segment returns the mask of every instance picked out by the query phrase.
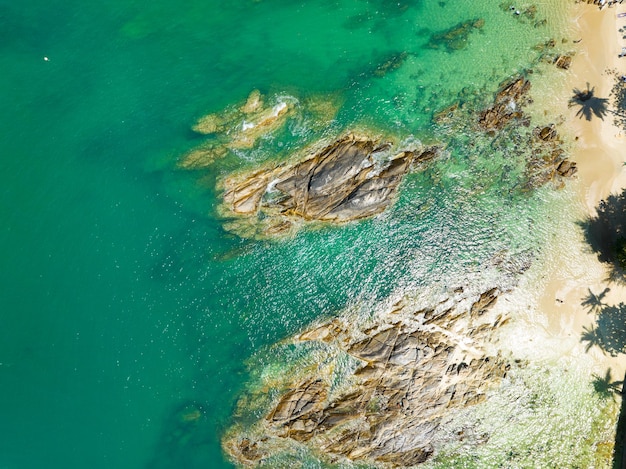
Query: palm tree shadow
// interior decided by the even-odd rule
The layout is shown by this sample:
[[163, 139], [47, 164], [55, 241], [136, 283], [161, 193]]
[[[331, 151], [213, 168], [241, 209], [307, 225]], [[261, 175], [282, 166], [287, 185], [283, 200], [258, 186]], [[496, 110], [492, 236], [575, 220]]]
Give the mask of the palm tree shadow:
[[599, 347], [603, 353], [607, 353], [614, 357], [620, 354], [626, 353], [626, 304], [621, 303], [617, 305], [604, 305], [597, 314], [595, 323], [589, 327], [584, 327], [581, 337], [581, 342], [586, 342], [585, 352], [587, 352], [593, 347]]
[[606, 295], [610, 290], [607, 286], [604, 291], [596, 295], [588, 288], [589, 293], [583, 300], [581, 304], [585, 309], [590, 310], [587, 312], [599, 312], [604, 305], [603, 300]]
[[[601, 262], [609, 264], [611, 268], [607, 280], [616, 283], [626, 283], [626, 276], [624, 269], [626, 262], [626, 189], [619, 194], [612, 194], [606, 199], [601, 201], [596, 210], [596, 216], [591, 216], [578, 224], [583, 228], [586, 241]], [[591, 304], [583, 303], [583, 306], [590, 308]], [[587, 299], [591, 302], [595, 301], [591, 298]]]
[[579, 106], [580, 108], [577, 113], [576, 116], [580, 118], [584, 118], [588, 121], [590, 121], [594, 115], [602, 120], [609, 112], [608, 106], [609, 100], [606, 98], [599, 98], [594, 95], [595, 87], [591, 89], [588, 82], [586, 90], [580, 90], [576, 88], [573, 91], [574, 95], [569, 101], [569, 106]]
[[621, 394], [621, 389], [624, 383], [623, 381], [613, 381], [611, 369], [609, 367], [604, 376], [593, 375], [593, 379], [592, 383], [595, 391], [601, 396], [605, 398], [614, 398], [616, 394]]
[[585, 349], [587, 353], [592, 347], [597, 346], [603, 350], [602, 336], [600, 335], [599, 330], [593, 325], [589, 327], [583, 327], [583, 332], [581, 335], [581, 342], [587, 342]]

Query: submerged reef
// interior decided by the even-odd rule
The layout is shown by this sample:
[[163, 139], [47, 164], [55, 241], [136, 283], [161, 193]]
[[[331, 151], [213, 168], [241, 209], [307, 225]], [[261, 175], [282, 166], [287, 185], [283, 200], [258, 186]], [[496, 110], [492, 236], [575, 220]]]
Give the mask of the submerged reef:
[[370, 217], [382, 212], [389, 206], [404, 175], [413, 168], [435, 158], [438, 153], [438, 147], [395, 149], [390, 141], [350, 133], [295, 162], [258, 170], [228, 178], [223, 182], [224, 194], [223, 215], [232, 217], [226, 228], [247, 237], [287, 234], [305, 222], [320, 221], [339, 223]]
[[[552, 182], [554, 187], [561, 188], [565, 179], [574, 176], [577, 171], [576, 163], [567, 158], [566, 146], [560, 137], [555, 122], [531, 128], [531, 118], [524, 112], [524, 108], [532, 102], [530, 95], [531, 83], [525, 76], [517, 76], [500, 84], [491, 104], [484, 106], [482, 110], [475, 110], [475, 104], [458, 101], [449, 106], [434, 113], [433, 122], [454, 138], [454, 133], [462, 135], [468, 134], [475, 136], [472, 145], [476, 145], [476, 139], [482, 135], [491, 151], [505, 155], [512, 163], [518, 163], [524, 166], [516, 182], [517, 187], [525, 191], [535, 189]], [[505, 173], [501, 177], [509, 177]]]
[[290, 340], [291, 346], [301, 347], [305, 344], [315, 352], [313, 363], [282, 375], [270, 382], [274, 392], [268, 393], [267, 383], [251, 390], [239, 402], [237, 423], [227, 432], [222, 446], [235, 462], [244, 466], [271, 465], [271, 457], [303, 447], [320, 459], [332, 463], [346, 460], [374, 464], [384, 463], [392, 467], [416, 465], [431, 457], [440, 424], [456, 410], [484, 402], [488, 390], [498, 386], [510, 367], [507, 360], [485, 347], [491, 334], [508, 320], [501, 315], [488, 314], [502, 292], [496, 287], [477, 295], [467, 295], [460, 289], [450, 297], [431, 307], [421, 308], [406, 298], [377, 313], [371, 321], [355, 321], [349, 314], [312, 327]]
[[258, 90], [253, 90], [245, 101], [235, 106], [228, 107], [221, 112], [209, 114], [202, 117], [191, 127], [194, 132], [208, 136], [209, 140], [185, 154], [179, 161], [179, 167], [186, 169], [201, 169], [209, 166], [219, 159], [223, 158], [231, 151], [241, 149], [249, 149], [255, 146], [260, 139], [275, 132], [284, 127], [290, 118], [302, 118], [311, 117], [311, 123], [322, 122], [327, 123], [333, 119], [339, 108], [339, 103], [336, 97], [330, 95], [310, 97], [301, 100], [293, 96], [274, 96], [270, 99], [265, 98]]

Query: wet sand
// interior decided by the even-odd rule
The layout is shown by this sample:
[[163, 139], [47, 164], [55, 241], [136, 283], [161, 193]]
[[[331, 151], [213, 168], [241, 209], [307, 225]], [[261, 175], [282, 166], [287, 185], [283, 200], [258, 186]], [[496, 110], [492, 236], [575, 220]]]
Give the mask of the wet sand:
[[[612, 357], [595, 347], [585, 351], [586, 344], [580, 340], [585, 328], [591, 327], [594, 323], [595, 316], [581, 304], [583, 299], [591, 293], [598, 295], [604, 292], [603, 302], [611, 306], [626, 301], [626, 286], [607, 281], [609, 270], [608, 265], [600, 263], [583, 238], [581, 232], [573, 246], [566, 246], [567, 253], [550, 270], [546, 277], [545, 288], [540, 296], [539, 308], [547, 317], [547, 332], [553, 337], [558, 337], [569, 355], [578, 356], [584, 354], [594, 359], [594, 367], [597, 373], [604, 373], [608, 367], [612, 369], [614, 379], [621, 379], [626, 369], [626, 361], [621, 357]], [[613, 126], [613, 117], [609, 112], [603, 120], [593, 115], [589, 121], [576, 115], [579, 108], [575, 106], [567, 109], [567, 127], [577, 140], [572, 157], [579, 169], [577, 180], [572, 185], [583, 211], [592, 217], [600, 201], [613, 193], [620, 193], [626, 186], [626, 132]], [[566, 79], [568, 97], [572, 97], [574, 88], [585, 89], [588, 84], [595, 89], [594, 96], [610, 99], [610, 93], [615, 81], [615, 73], [609, 70], [616, 70], [621, 74], [626, 74], [626, 58], [618, 58], [621, 49], [626, 43], [618, 29], [626, 24], [626, 18], [617, 18], [617, 13], [626, 12], [626, 5], [619, 5], [601, 10], [595, 5], [579, 3], [572, 6], [572, 18], [577, 42], [577, 51]]]

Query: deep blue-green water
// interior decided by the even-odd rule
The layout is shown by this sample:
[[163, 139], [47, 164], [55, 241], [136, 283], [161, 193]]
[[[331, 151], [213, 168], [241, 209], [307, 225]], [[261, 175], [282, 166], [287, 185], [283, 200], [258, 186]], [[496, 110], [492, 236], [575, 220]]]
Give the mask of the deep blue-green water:
[[[0, 146], [0, 468], [228, 468], [219, 438], [229, 424], [233, 407], [249, 375], [246, 359], [322, 315], [332, 315], [355, 301], [375, 302], [402, 286], [414, 288], [435, 281], [454, 283], [456, 276], [477, 271], [496, 251], [525, 252], [538, 244], [549, 188], [540, 193], [519, 191], [521, 161], [467, 133], [450, 135], [432, 125], [431, 114], [465, 96], [488, 103], [500, 82], [538, 63], [537, 45], [551, 38], [564, 22], [555, 0], [540, 5], [536, 18], [518, 17], [493, 1], [277, 0], [110, 2], [0, 1]], [[178, 169], [178, 157], [204, 140], [189, 130], [199, 116], [241, 102], [255, 88], [269, 96], [335, 93], [343, 102], [335, 121], [318, 124], [337, 133], [359, 123], [431, 141], [450, 138], [447, 156], [425, 172], [406, 178], [396, 205], [382, 217], [350, 225], [300, 232], [295, 238], [277, 241], [244, 240], [224, 230], [215, 209], [220, 199], [215, 183], [230, 171], [276, 156], [276, 149], [297, 149], [323, 132], [290, 125], [282, 134], [200, 172]], [[478, 17], [485, 26], [472, 32], [458, 49], [425, 47], [433, 34]], [[380, 77], [372, 71], [401, 52], [409, 53], [400, 67]], [[200, 410], [203, 417], [187, 422], [181, 417], [190, 409]]]

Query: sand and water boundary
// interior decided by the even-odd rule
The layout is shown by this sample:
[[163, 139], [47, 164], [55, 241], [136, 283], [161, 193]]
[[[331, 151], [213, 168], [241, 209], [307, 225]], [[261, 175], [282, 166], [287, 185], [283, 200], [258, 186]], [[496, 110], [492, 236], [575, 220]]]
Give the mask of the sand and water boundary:
[[[560, 259], [553, 265], [540, 293], [539, 308], [546, 317], [548, 324], [547, 331], [552, 337], [560, 337], [566, 352], [572, 355], [589, 354], [599, 374], [610, 368], [615, 379], [622, 379], [626, 370], [626, 360], [619, 356], [613, 356], [597, 347], [590, 347], [583, 352], [585, 345], [581, 339], [585, 331], [593, 327], [595, 318], [588, 308], [583, 305], [583, 300], [591, 294], [598, 295], [604, 294], [602, 301], [609, 306], [626, 302], [626, 285], [609, 281], [610, 266], [600, 262], [580, 234], [573, 246], [567, 246], [568, 255]], [[577, 181], [572, 184], [576, 201], [587, 215], [593, 217], [600, 202], [611, 194], [619, 193], [626, 188], [626, 131], [615, 126], [610, 112], [602, 119], [593, 116], [589, 121], [577, 115], [578, 108], [570, 107], [566, 115], [566, 127], [576, 140], [572, 157], [579, 169]], [[571, 10], [571, 21], [577, 35], [577, 51], [564, 84], [567, 91], [571, 97], [574, 89], [585, 89], [588, 83], [597, 97], [609, 99], [617, 75], [626, 75], [626, 59], [618, 56], [626, 43], [618, 29], [626, 25], [626, 17], [618, 17], [619, 13], [626, 12], [626, 5], [615, 5], [601, 9], [596, 5], [580, 2], [567, 7]]]

